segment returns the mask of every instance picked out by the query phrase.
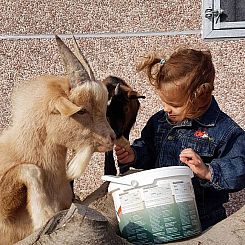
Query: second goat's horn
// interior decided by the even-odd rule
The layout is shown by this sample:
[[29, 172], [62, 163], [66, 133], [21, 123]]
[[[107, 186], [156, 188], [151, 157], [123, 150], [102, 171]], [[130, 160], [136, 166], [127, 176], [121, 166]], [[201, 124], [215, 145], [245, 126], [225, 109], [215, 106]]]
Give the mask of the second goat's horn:
[[74, 51], [75, 49], [74, 53], [80, 62], [86, 70], [90, 77], [92, 81], [95, 81], [95, 78], [92, 70], [87, 60], [84, 56], [80, 49], [74, 36], [73, 35], [74, 47]]

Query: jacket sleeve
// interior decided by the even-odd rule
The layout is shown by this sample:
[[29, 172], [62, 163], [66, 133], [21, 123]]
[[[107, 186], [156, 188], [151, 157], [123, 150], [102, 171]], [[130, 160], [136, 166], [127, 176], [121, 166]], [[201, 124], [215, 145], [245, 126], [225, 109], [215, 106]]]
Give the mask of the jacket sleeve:
[[225, 136], [222, 144], [218, 152], [218, 157], [212, 160], [209, 167], [211, 171], [211, 185], [216, 189], [221, 189], [231, 191], [229, 192], [235, 191], [239, 191], [245, 187], [245, 134], [244, 130], [236, 126], [233, 130], [228, 130], [229, 134]]
[[133, 142], [132, 147], [135, 152], [136, 158], [134, 162], [133, 163], [132, 167], [139, 169], [143, 169], [146, 170], [154, 168], [155, 161], [156, 155], [154, 144], [154, 127], [153, 120], [151, 117], [143, 129], [141, 133], [141, 138], [137, 139]]

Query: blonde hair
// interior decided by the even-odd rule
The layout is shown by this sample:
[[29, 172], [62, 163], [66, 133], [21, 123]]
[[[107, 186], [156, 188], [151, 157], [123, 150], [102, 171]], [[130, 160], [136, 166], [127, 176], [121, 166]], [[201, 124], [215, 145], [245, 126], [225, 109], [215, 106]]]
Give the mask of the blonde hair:
[[184, 118], [191, 118], [189, 119], [197, 118], [203, 114], [208, 108], [210, 104], [214, 85], [215, 71], [210, 51], [199, 51], [192, 49], [179, 49], [170, 56], [170, 58], [162, 62], [162, 59], [156, 56], [156, 54], [152, 53], [145, 57], [137, 67], [138, 71], [145, 71], [151, 84], [160, 92], [166, 103], [178, 104], [180, 107], [185, 105]]

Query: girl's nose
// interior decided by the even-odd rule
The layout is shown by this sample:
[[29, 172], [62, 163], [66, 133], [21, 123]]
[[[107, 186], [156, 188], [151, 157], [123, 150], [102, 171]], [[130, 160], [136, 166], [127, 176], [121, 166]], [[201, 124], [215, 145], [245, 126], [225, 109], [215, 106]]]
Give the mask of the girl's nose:
[[171, 111], [171, 107], [169, 107], [169, 106], [165, 104], [163, 107], [164, 111], [168, 113], [172, 112]]

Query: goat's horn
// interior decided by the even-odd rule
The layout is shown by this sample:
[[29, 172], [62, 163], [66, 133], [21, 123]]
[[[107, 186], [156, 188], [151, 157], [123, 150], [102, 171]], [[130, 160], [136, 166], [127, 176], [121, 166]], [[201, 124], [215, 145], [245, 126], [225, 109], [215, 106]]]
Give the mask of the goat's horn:
[[65, 66], [66, 70], [67, 73], [70, 78], [71, 85], [74, 87], [85, 81], [87, 81], [91, 80], [89, 75], [87, 72], [87, 71], [78, 59], [66, 45], [56, 34], [55, 37], [55, 38], [61, 55]]
[[114, 91], [115, 95], [118, 95], [120, 91], [119, 88], [120, 90], [120, 84], [118, 83], [115, 88], [115, 93]]
[[74, 47], [74, 51], [75, 49], [74, 53], [87, 72], [89, 75], [91, 80], [95, 81], [95, 78], [92, 70], [87, 60], [84, 56], [80, 49], [74, 36], [73, 34]]

